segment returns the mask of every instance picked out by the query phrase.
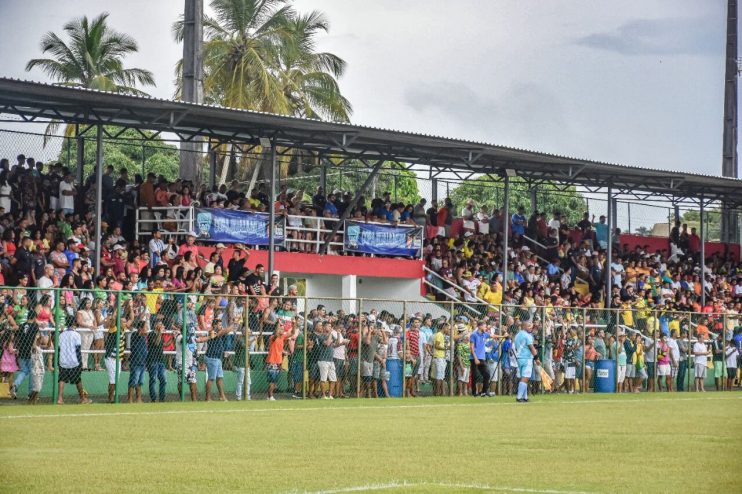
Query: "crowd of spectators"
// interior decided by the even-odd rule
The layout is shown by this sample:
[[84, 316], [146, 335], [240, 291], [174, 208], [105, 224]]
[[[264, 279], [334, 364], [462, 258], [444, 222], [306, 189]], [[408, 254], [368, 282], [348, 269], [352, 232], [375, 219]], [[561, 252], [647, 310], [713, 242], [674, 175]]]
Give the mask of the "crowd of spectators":
[[[345, 351], [348, 364], [318, 366], [307, 395], [331, 397], [348, 394], [352, 371], [352, 336], [383, 353], [383, 358], [360, 359], [363, 380], [388, 372], [379, 360], [401, 358], [403, 371], [428, 382], [437, 370], [431, 365], [437, 347], [431, 337], [438, 333], [458, 345], [476, 331], [488, 309], [477, 313], [459, 336], [460, 321], [449, 320], [432, 327], [424, 315], [417, 316], [420, 326], [432, 329], [418, 349], [400, 347], [402, 317], [388, 314], [378, 320], [374, 314], [321, 316], [305, 315], [310, 332], [303, 334], [304, 315], [298, 314], [296, 286], [282, 289], [278, 277], [249, 262], [250, 249], [236, 244], [229, 259], [224, 259], [225, 245], [201, 246], [176, 207], [199, 205], [265, 212], [271, 205], [263, 187], [256, 187], [247, 196], [237, 182], [210, 190], [182, 181], [169, 182], [152, 174], [130, 178], [127, 171], [106, 167], [102, 179], [103, 210], [100, 216], [95, 212], [95, 183], [91, 178], [79, 185], [70, 170], [58, 163], [50, 167], [20, 155], [14, 165], [0, 159], [0, 282], [5, 309], [0, 314], [0, 370], [8, 380], [15, 372], [13, 394], [27, 377], [40, 376], [52, 367], [54, 321], [67, 336], [58, 340], [59, 368], [66, 369], [62, 381], [77, 385], [84, 370], [106, 370], [112, 385], [118, 368], [129, 371], [130, 400], [140, 400], [145, 370], [150, 376], [150, 399], [164, 399], [167, 370], [180, 369], [195, 399], [196, 371], [205, 369], [220, 398], [226, 399], [222, 379], [224, 369], [250, 374], [241, 364], [247, 348], [264, 358], [268, 377], [275, 385], [281, 370], [288, 370], [291, 386], [296, 386], [297, 348], [332, 348], [318, 352], [317, 362], [329, 362]], [[476, 303], [516, 305], [528, 311], [538, 306], [569, 315], [577, 309], [599, 310], [605, 306], [605, 276], [613, 277], [612, 307], [621, 309], [621, 324], [649, 338], [656, 338], [647, 321], [657, 320], [664, 330], [674, 311], [714, 314], [706, 324], [731, 338], [733, 329], [717, 327], [727, 321], [734, 325], [742, 308], [742, 270], [738, 261], [716, 254], [700, 264], [696, 233], [678, 224], [667, 250], [627, 249], [617, 243], [610, 263], [606, 258], [607, 226], [604, 217], [595, 222], [588, 214], [574, 227], [557, 211], [549, 221], [542, 212], [527, 217], [522, 207], [507, 219], [498, 208], [479, 207], [468, 200], [459, 216], [464, 221], [461, 235], [453, 236], [454, 206], [447, 198], [443, 204], [396, 204], [385, 194], [368, 202], [361, 199], [348, 216], [361, 220], [434, 227], [436, 235], [425, 241], [425, 263], [438, 275], [431, 278], [436, 299]], [[319, 218], [338, 218], [352, 205], [352, 194], [338, 191], [325, 195], [320, 187], [309, 200], [304, 192], [282, 188], [273, 206], [277, 213]], [[548, 330], [552, 353], [570, 338], [566, 323]], [[466, 350], [455, 348], [452, 355], [457, 381], [464, 376]], [[491, 316], [483, 322], [489, 335], [502, 335], [507, 328]], [[142, 218], [154, 220], [137, 239], [135, 235], [135, 208]], [[503, 226], [507, 220], [511, 232], [507, 254], [503, 254]], [[700, 306], [700, 276], [707, 279], [706, 305]], [[378, 396], [380, 387], [366, 385], [356, 393]], [[532, 316], [511, 323], [547, 324]], [[502, 280], [502, 257], [508, 258], [508, 280]], [[416, 378], [404, 392], [414, 396], [419, 390]], [[298, 232], [294, 240], [313, 240], [311, 232]], [[430, 363], [416, 362], [428, 350], [432, 358]], [[248, 397], [250, 386], [239, 389], [238, 398]], [[101, 221], [102, 238], [95, 238], [97, 220]], [[100, 248], [100, 273], [93, 271]], [[336, 385], [324, 386], [334, 372]], [[87, 401], [85, 390], [79, 386], [80, 398]], [[338, 341], [350, 341], [341, 352]], [[499, 346], [508, 339], [492, 338]], [[298, 241], [295, 250], [307, 250]], [[483, 381], [481, 367], [475, 377]]]

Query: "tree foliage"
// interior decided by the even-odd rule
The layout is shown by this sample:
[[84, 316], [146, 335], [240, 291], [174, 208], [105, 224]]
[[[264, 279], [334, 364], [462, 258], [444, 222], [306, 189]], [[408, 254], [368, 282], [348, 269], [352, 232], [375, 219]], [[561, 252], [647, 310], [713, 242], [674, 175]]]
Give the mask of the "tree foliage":
[[[450, 197], [455, 207], [456, 214], [459, 214], [467, 199], [472, 199], [477, 207], [486, 206], [487, 210], [491, 211], [493, 207], [504, 207], [504, 184], [502, 180], [495, 178], [494, 180], [488, 177], [480, 177], [473, 180], [469, 180], [459, 185], [450, 191]], [[537, 186], [537, 210], [546, 212], [550, 216], [555, 211], [565, 214], [569, 222], [573, 224], [580, 220], [583, 214], [587, 209], [587, 203], [574, 187], [570, 187], [563, 191], [550, 183], [542, 183]], [[518, 177], [510, 178], [510, 210], [514, 212], [519, 206], [523, 206], [529, 212], [531, 208], [531, 193], [525, 181]]]
[[[141, 135], [135, 129], [127, 129], [116, 139], [103, 139], [103, 166], [112, 165], [116, 171], [116, 177], [121, 168], [126, 168], [132, 178], [137, 173], [144, 171], [162, 175], [170, 181], [177, 179], [179, 163], [179, 150], [173, 145], [169, 144], [158, 138], [153, 138], [153, 132], [143, 131], [151, 140], [144, 142]], [[84, 165], [83, 172], [85, 179], [94, 173], [96, 158], [96, 140], [89, 138], [95, 134], [91, 133], [86, 136], [84, 147]], [[70, 156], [74, 158], [77, 154], [77, 140], [71, 139]], [[67, 148], [63, 147], [58, 161], [65, 161], [67, 153]], [[106, 131], [110, 134], [115, 135], [119, 129], [115, 127], [105, 127]]]
[[[382, 166], [377, 179], [373, 182], [364, 196], [368, 204], [374, 196], [380, 196], [385, 192], [390, 192], [393, 201], [414, 204], [420, 199], [416, 175], [395, 162], [386, 162]], [[337, 190], [354, 193], [359, 190], [370, 173], [370, 169], [363, 169], [361, 162], [350, 162], [341, 166], [327, 165], [327, 193]], [[319, 167], [314, 167], [310, 176], [306, 177], [296, 176], [288, 178], [285, 182], [288, 187], [295, 190], [303, 190], [306, 194], [313, 195], [320, 184]]]

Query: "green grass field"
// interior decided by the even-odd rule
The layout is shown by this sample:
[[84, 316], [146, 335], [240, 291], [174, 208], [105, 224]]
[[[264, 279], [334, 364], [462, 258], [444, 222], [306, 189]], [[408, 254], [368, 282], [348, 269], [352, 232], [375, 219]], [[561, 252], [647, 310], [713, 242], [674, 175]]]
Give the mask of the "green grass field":
[[535, 396], [529, 404], [516, 404], [512, 398], [476, 399], [361, 400], [146, 404], [140, 405], [5, 406], [0, 408], [0, 492], [131, 492], [136, 494], [170, 492], [361, 492], [367, 490], [388, 493], [515, 492], [541, 493], [611, 492], [742, 492], [739, 470], [742, 441], [742, 393], [708, 393], [704, 394], [638, 395]]

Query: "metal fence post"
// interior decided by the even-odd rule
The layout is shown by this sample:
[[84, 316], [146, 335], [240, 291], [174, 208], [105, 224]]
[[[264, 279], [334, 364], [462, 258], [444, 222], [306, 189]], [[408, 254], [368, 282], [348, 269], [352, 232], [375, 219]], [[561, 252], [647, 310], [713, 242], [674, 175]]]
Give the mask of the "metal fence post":
[[[497, 382], [497, 395], [502, 396], [503, 382], [502, 362], [503, 358], [503, 325], [503, 306], [504, 305], [500, 304], [498, 310], [498, 330], [500, 338], [499, 339], [499, 345], [498, 360], [496, 370], [499, 378]], [[504, 294], [504, 287], [503, 292]]]
[[[721, 338], [722, 364], [721, 391], [724, 391], [726, 387], [727, 377], [726, 355], [727, 325], [728, 321], [726, 312], [722, 316], [722, 326]], [[731, 386], [729, 390], [731, 392]]]
[[243, 379], [243, 395], [246, 401], [251, 401], [251, 388], [250, 359], [250, 341], [251, 333], [249, 325], [249, 296], [245, 294], [245, 301], [242, 314], [243, 318], [245, 354], [245, 371]]
[[[403, 301], [402, 326], [403, 347], [402, 374], [402, 381], [403, 387], [402, 394], [402, 398], [406, 398], [406, 389], [407, 383], [406, 370], [408, 346], [407, 335], [406, 336], [407, 328], [407, 305], [406, 301]], [[414, 379], [412, 378], [414, 384]]]
[[454, 318], [455, 304], [452, 300], [450, 303], [451, 307], [450, 309], [449, 330], [449, 396], [454, 396], [454, 368], [455, 356], [454, 327]]
[[309, 379], [309, 375], [307, 361], [307, 347], [309, 342], [307, 328], [308, 330], [308, 317], [309, 313], [308, 308], [309, 307], [307, 298], [305, 295], [304, 300], [304, 311], [305, 315], [304, 320], [304, 334], [303, 338], [304, 342], [303, 348], [302, 381], [302, 399], [306, 399], [307, 395], [307, 391]]
[[121, 358], [122, 356], [120, 351], [121, 345], [121, 291], [116, 294], [116, 326], [115, 353], [116, 357], [115, 362], [115, 372], [114, 395], [113, 403], [118, 404], [119, 402], [119, 390], [121, 362]]
[[586, 354], [585, 348], [586, 342], [586, 308], [582, 308], [582, 356], [581, 379], [581, 393], [587, 393], [586, 380], [586, 360], [585, 362]]
[[[621, 349], [619, 346], [619, 335], [618, 314], [612, 309], [608, 309], [608, 320], [612, 325], [614, 329], [615, 357], [616, 366], [615, 371], [615, 388], [614, 393], [619, 393], [619, 357]], [[622, 343], [620, 347], [623, 347]]]
[[652, 337], [653, 341], [654, 363], [654, 370], [652, 380], [653, 378], [652, 386], [653, 392], [657, 392], [658, 382], [657, 384], [658, 364], [658, 353], [657, 349], [658, 345], [657, 338], [657, 329], [659, 325], [658, 314], [657, 310], [653, 308], [653, 318]]
[[[545, 371], [545, 364], [546, 340], [545, 342], [546, 334], [546, 313], [545, 308], [543, 305], [541, 308], [541, 342], [540, 340], [541, 350], [539, 358], [541, 365], [541, 369]], [[543, 378], [539, 379], [541, 393], [543, 394], [545, 390], [543, 382]]]
[[[361, 320], [361, 311], [359, 308], [358, 338], [356, 364], [356, 397], [361, 399], [361, 371], [362, 361], [363, 333], [363, 324]], [[368, 320], [364, 323], [368, 326]]]
[[60, 288], [56, 288], [54, 291], [55, 325], [53, 340], [53, 370], [52, 397], [53, 403], [56, 405], [60, 397], [58, 394], [58, 388], [59, 368], [58, 364], [59, 356], [59, 341], [60, 325], [62, 324], [60, 307], [59, 303], [60, 299]]
[[[188, 331], [187, 308], [189, 295], [185, 294], [183, 302], [181, 332], [181, 364], [180, 368], [181, 372], [180, 379], [180, 400], [185, 401], [186, 380], [186, 376], [188, 369], [186, 369], [186, 350], [188, 343]], [[194, 359], [196, 358], [196, 354], [194, 354]]]

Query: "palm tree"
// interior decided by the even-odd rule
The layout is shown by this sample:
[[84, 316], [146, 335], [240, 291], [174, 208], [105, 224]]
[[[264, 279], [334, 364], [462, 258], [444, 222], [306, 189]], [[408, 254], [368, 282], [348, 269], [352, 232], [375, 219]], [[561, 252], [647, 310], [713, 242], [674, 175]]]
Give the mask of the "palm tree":
[[[300, 16], [285, 0], [211, 0], [214, 17], [204, 16], [203, 75], [204, 102], [230, 107], [312, 118], [321, 118], [337, 121], [348, 121], [352, 110], [350, 103], [340, 92], [337, 80], [344, 72], [345, 62], [331, 53], [316, 53], [315, 42], [317, 34], [328, 31], [330, 25], [319, 11]], [[183, 39], [183, 19], [173, 25], [173, 32], [177, 42]], [[248, 176], [250, 168], [261, 162], [243, 156], [244, 177]], [[223, 165], [220, 183], [225, 181], [228, 167]], [[182, 70], [182, 62], [176, 68], [177, 80]], [[223, 156], [231, 155], [231, 149], [225, 149]]]
[[[53, 32], [48, 32], [41, 38], [41, 48], [43, 53], [48, 53], [50, 58], [31, 59], [26, 66], [26, 72], [38, 67], [58, 84], [73, 87], [80, 87], [112, 92], [143, 95], [147, 94], [134, 87], [138, 84], [145, 86], [155, 86], [152, 72], [138, 68], [125, 68], [123, 62], [124, 56], [138, 51], [137, 43], [131, 36], [115, 31], [108, 26], [107, 21], [109, 14], [104, 12], [90, 22], [86, 15], [72, 20], [63, 26], [70, 42], [66, 42]], [[60, 122], [52, 121], [47, 128], [46, 134], [47, 138], [56, 131]], [[64, 134], [70, 136], [72, 127], [68, 126]]]

